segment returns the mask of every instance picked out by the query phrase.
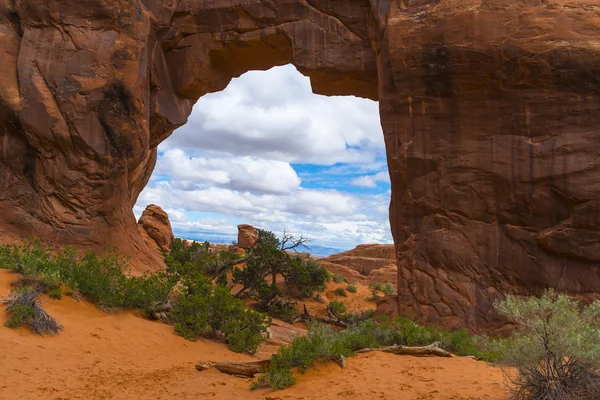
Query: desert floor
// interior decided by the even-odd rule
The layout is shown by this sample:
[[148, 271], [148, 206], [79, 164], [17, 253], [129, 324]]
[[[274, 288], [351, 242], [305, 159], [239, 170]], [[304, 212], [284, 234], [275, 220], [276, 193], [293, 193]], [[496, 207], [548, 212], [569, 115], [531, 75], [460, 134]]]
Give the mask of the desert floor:
[[[502, 400], [507, 398], [500, 370], [485, 363], [466, 358], [419, 358], [373, 352], [348, 359], [346, 370], [332, 363], [319, 365], [303, 375], [298, 374], [298, 383], [289, 389], [274, 392], [269, 389], [249, 390], [249, 380], [223, 374], [213, 369], [198, 373], [194, 367], [198, 361], [249, 360], [251, 356], [229, 352], [225, 345], [205, 340], [190, 342], [175, 335], [171, 326], [146, 320], [133, 312], [110, 314], [101, 311], [91, 304], [66, 297], [61, 300], [43, 299], [45, 309], [63, 325], [64, 331], [56, 337], [40, 337], [25, 329], [10, 329], [0, 325], [0, 400], [25, 399], [261, 399], [402, 399], [411, 400], [439, 399]], [[17, 277], [6, 270], [0, 270], [0, 299], [10, 293], [10, 282]], [[5, 306], [0, 306], [0, 322], [6, 319]], [[274, 347], [270, 345], [261, 352], [262, 356]]]

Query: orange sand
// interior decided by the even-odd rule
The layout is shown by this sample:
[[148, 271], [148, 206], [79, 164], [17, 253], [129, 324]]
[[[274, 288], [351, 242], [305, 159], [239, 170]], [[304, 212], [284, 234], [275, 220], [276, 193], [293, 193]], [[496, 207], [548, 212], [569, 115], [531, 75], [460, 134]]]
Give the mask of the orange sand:
[[[93, 305], [66, 297], [61, 301], [44, 298], [44, 308], [64, 326], [64, 330], [59, 336], [42, 338], [24, 329], [15, 330], [0, 326], [0, 400], [23, 399], [239, 399], [404, 399], [409, 400], [442, 399], [501, 400], [507, 397], [503, 389], [503, 378], [499, 370], [484, 363], [465, 358], [418, 358], [376, 353], [369, 353], [349, 359], [345, 371], [334, 364], [321, 365], [298, 377], [298, 383], [290, 389], [274, 392], [268, 389], [249, 391], [249, 380], [229, 376], [213, 370], [198, 373], [193, 366], [200, 360], [245, 360], [253, 357], [229, 352], [225, 345], [203, 340], [193, 343], [174, 335], [172, 327], [143, 319], [131, 312], [110, 315], [97, 310]], [[0, 298], [9, 293], [9, 282], [16, 277], [0, 269]], [[6, 319], [4, 307], [0, 305], [0, 322]]]

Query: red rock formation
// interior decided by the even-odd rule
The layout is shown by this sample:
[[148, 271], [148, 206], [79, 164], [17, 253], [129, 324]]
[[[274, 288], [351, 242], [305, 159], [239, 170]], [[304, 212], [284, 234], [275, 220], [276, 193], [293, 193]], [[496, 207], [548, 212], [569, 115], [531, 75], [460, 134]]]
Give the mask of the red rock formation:
[[168, 215], [163, 209], [156, 205], [150, 204], [143, 212], [138, 222], [138, 225], [143, 236], [146, 235], [152, 242], [148, 244], [156, 247], [160, 250], [169, 251], [174, 238]]
[[361, 244], [354, 249], [329, 256], [321, 260], [341, 265], [356, 271], [365, 276], [367, 276], [374, 270], [381, 268], [390, 264], [395, 264], [396, 260], [394, 245], [366, 244]]
[[238, 225], [238, 235], [237, 246], [243, 249], [248, 249], [254, 247], [258, 238], [258, 233], [256, 229], [251, 225], [245, 224], [241, 224], [243, 225]]
[[388, 283], [392, 283], [395, 287], [398, 280], [398, 269], [396, 264], [390, 264], [373, 270], [368, 274], [367, 278], [369, 282]]
[[231, 78], [251, 69], [263, 69], [290, 62], [310, 77], [315, 93], [357, 95], [379, 100], [392, 186], [390, 218], [399, 264], [398, 311], [422, 321], [454, 326], [498, 328], [504, 323], [491, 312], [491, 302], [502, 293], [535, 293], [548, 285], [590, 298], [600, 293], [600, 192], [597, 127], [600, 123], [600, 70], [597, 41], [600, 19], [593, 5], [573, 0], [524, 1], [494, 0], [353, 0], [345, 1], [319, 0], [97, 0], [0, 0], [0, 219], [0, 236], [11, 239], [34, 234], [54, 243], [96, 248], [109, 246], [130, 254], [139, 268], [160, 267], [137, 230], [132, 207], [154, 168], [157, 145], [185, 122], [195, 101], [203, 94], [223, 89]]

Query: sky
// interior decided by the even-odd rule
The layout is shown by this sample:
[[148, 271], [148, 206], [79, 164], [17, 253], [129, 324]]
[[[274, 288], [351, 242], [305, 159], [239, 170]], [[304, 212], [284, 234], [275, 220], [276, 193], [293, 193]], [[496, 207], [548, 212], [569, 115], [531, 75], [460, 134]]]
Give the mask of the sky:
[[361, 243], [392, 243], [388, 218], [390, 187], [377, 102], [350, 96], [330, 97], [313, 94], [307, 77], [302, 76], [293, 66], [288, 65], [265, 71], [251, 71], [233, 80], [224, 91], [203, 96], [196, 104], [187, 124], [178, 129], [159, 146], [157, 164], [149, 183], [139, 197], [133, 213], [138, 217], [148, 204], [157, 204], [168, 212], [175, 236], [218, 243], [230, 243], [237, 239], [237, 224], [247, 223], [271, 231], [280, 236], [284, 231], [312, 239], [310, 246], [347, 250]]

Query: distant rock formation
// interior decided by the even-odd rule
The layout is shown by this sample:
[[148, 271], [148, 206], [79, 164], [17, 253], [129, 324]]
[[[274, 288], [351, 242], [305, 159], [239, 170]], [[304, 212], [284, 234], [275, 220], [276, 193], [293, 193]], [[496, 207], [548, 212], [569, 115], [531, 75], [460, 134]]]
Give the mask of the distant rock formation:
[[332, 272], [343, 276], [352, 281], [365, 282], [387, 282], [397, 285], [397, 271], [394, 245], [380, 244], [361, 244], [354, 249], [329, 256], [318, 260], [321, 264]]
[[258, 233], [256, 229], [251, 225], [246, 224], [238, 225], [238, 234], [237, 247], [244, 249], [248, 249], [254, 247], [258, 238]]
[[168, 215], [161, 207], [151, 204], [143, 212], [138, 222], [139, 229], [143, 236], [145, 236], [147, 243], [158, 248], [159, 250], [168, 251], [172, 242], [174, 237]]

